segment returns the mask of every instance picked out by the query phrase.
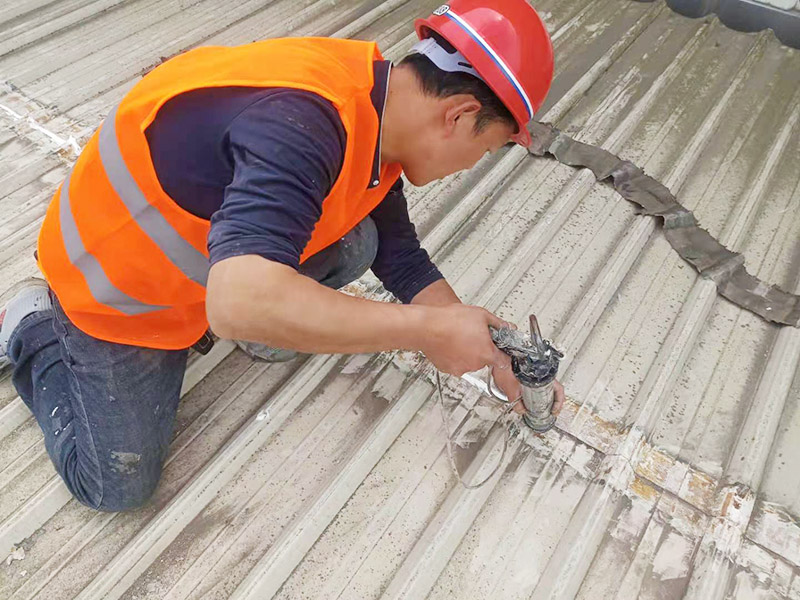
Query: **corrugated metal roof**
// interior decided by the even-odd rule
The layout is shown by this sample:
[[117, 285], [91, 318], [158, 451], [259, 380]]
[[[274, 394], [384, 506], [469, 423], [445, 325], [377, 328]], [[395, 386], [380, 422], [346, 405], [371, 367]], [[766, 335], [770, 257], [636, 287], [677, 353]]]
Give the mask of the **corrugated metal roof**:
[[[409, 203], [424, 244], [462, 297], [523, 325], [531, 312], [567, 355], [561, 371], [569, 399], [557, 428], [540, 437], [525, 431], [512, 441], [499, 474], [478, 491], [461, 488], [450, 469], [430, 370], [414, 353], [313, 357], [276, 365], [254, 363], [229, 343], [219, 343], [210, 355], [191, 359], [166, 472], [151, 504], [133, 513], [95, 513], [72, 500], [49, 463], [38, 427], [5, 378], [0, 384], [0, 546], [3, 556], [16, 544], [25, 557], [0, 565], [0, 598], [102, 598], [316, 598], [800, 598], [800, 474], [793, 460], [800, 451], [800, 330], [769, 325], [724, 300], [677, 257], [654, 224], [590, 175], [513, 148], [486, 159], [473, 171], [409, 192]], [[554, 38], [557, 78], [542, 117], [581, 140], [602, 145], [659, 177], [726, 245], [745, 254], [748, 271], [790, 290], [800, 288], [800, 52], [782, 46], [771, 33], [741, 34], [709, 20], [687, 20], [660, 3], [572, 0], [537, 1]], [[108, 109], [152, 65], [195, 44], [241, 43], [264, 37], [315, 34], [377, 39], [389, 58], [398, 58], [412, 45], [412, 17], [429, 12], [438, 2], [139, 0], [26, 0], [0, 7], [0, 289], [35, 271], [32, 255], [37, 229], [50, 196], [76, 156], [73, 139], [83, 143]], [[503, 435], [488, 404], [465, 382], [448, 378], [445, 402], [461, 468], [492, 467]], [[386, 300], [375, 280], [367, 278], [349, 291]]]

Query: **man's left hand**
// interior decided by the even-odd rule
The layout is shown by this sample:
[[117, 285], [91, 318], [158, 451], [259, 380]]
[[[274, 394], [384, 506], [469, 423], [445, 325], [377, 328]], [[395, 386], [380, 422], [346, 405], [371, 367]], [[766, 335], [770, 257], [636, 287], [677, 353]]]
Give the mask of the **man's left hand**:
[[[514, 375], [509, 364], [509, 368], [503, 369], [496, 367], [492, 368], [492, 377], [498, 386], [506, 395], [510, 401], [518, 400], [521, 396], [522, 390], [521, 385]], [[551, 411], [553, 415], [558, 416], [562, 409], [565, 401], [565, 392], [563, 386], [558, 380], [553, 380], [553, 387], [554, 399]], [[520, 414], [525, 414], [526, 410], [521, 401], [514, 404], [514, 411]], [[507, 392], [512, 391], [511, 395]]]

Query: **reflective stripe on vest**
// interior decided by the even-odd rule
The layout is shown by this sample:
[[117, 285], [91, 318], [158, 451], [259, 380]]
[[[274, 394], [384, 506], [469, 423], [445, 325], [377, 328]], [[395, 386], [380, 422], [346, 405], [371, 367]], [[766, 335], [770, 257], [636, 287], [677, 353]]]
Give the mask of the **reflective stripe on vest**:
[[[111, 185], [137, 224], [178, 269], [191, 280], [205, 287], [209, 270], [208, 259], [188, 243], [169, 223], [153, 205], [148, 202], [124, 162], [116, 134], [116, 115], [118, 107], [114, 107], [99, 129], [98, 148], [102, 164]], [[63, 184], [61, 192], [59, 217], [66, 251], [71, 263], [82, 273], [95, 300], [128, 315], [136, 315], [167, 309], [167, 306], [153, 305], [136, 300], [114, 286], [95, 257], [85, 249], [72, 213], [69, 197], [70, 173]]]
[[95, 300], [100, 303], [120, 311], [127, 315], [137, 315], [164, 309], [168, 307], [143, 303], [129, 296], [114, 286], [95, 257], [86, 250], [79, 233], [71, 208], [69, 193], [69, 189], [71, 177], [71, 172], [66, 178], [61, 188], [59, 203], [59, 219], [65, 248], [70, 261], [83, 275]]
[[174, 265], [189, 279], [205, 287], [210, 267], [208, 258], [186, 241], [145, 197], [124, 162], [116, 133], [116, 117], [118, 106], [115, 106], [104, 122], [99, 132], [98, 149], [102, 164], [111, 185], [137, 224], [159, 248]]

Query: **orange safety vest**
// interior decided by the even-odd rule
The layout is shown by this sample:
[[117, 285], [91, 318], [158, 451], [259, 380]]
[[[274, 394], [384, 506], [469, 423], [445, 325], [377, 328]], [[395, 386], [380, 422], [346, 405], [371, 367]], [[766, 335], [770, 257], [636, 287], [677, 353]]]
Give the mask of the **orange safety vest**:
[[342, 170], [329, 195], [323, 200], [321, 216], [302, 255], [301, 262], [339, 240], [377, 206], [400, 175], [399, 163], [382, 165], [379, 185], [368, 190], [380, 124], [370, 97], [373, 81], [373, 61], [382, 59], [375, 43], [322, 38], [268, 40], [237, 47], [202, 47], [173, 58], [150, 72], [129, 92], [95, 132], [51, 202], [38, 239], [38, 264], [71, 321], [84, 332], [102, 340], [161, 349], [181, 349], [193, 345], [208, 328], [205, 306], [205, 286], [209, 268], [207, 244], [210, 222], [186, 212], [163, 191], [156, 175], [144, 132], [169, 99], [190, 90], [222, 86], [286, 87], [311, 91], [329, 100], [339, 112], [347, 138]]

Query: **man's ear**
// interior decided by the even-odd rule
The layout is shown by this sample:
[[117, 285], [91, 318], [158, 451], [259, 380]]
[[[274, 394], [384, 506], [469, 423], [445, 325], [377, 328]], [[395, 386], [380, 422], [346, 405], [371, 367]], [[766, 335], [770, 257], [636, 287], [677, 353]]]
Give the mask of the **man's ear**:
[[445, 131], [447, 135], [452, 135], [458, 126], [463, 124], [466, 120], [471, 128], [474, 124], [474, 120], [482, 107], [479, 101], [469, 94], [458, 94], [445, 98], [445, 104], [444, 119]]

